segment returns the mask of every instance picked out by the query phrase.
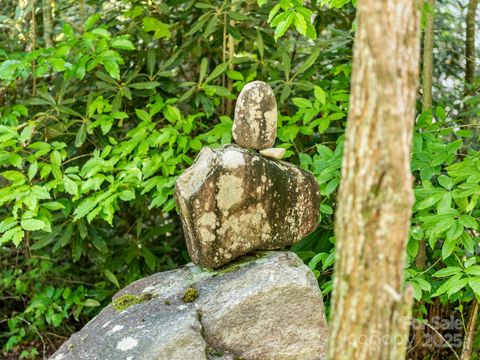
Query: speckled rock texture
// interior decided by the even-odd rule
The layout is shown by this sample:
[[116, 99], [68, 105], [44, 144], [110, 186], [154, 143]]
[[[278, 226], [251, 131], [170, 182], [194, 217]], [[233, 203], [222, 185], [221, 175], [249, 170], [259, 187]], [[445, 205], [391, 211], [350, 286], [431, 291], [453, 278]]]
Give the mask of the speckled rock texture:
[[[321, 293], [314, 275], [295, 254], [288, 252], [263, 252], [247, 257], [216, 271], [212, 271], [189, 264], [183, 268], [154, 275], [137, 281], [115, 295], [114, 299], [121, 299], [125, 294], [135, 295], [150, 294], [147, 301], [128, 307], [122, 311], [115, 310], [111, 304], [104, 309], [79, 332], [71, 336], [49, 360], [231, 360], [235, 359], [254, 360], [321, 360], [326, 358], [327, 327]], [[192, 302], [186, 303], [182, 300], [186, 291], [195, 288], [198, 295]]]
[[236, 102], [234, 122], [232, 129], [233, 137], [236, 143], [241, 146], [246, 148], [259, 150], [273, 147], [276, 138], [277, 116], [277, 105], [273, 91], [269, 85], [261, 81], [254, 81], [245, 85], [240, 94]]
[[188, 250], [193, 262], [203, 267], [216, 268], [255, 250], [279, 249], [300, 240], [315, 229], [318, 223], [320, 202], [319, 187], [314, 176], [310, 173], [288, 163], [264, 157], [256, 152], [232, 144], [217, 149], [203, 148], [194, 164], [179, 177], [176, 184], [175, 195], [184, 230]]

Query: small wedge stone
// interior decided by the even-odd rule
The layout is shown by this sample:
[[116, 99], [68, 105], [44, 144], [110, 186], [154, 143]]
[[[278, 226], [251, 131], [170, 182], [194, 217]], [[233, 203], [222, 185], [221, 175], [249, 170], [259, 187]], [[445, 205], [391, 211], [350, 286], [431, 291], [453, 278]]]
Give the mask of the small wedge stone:
[[286, 149], [282, 148], [266, 148], [268, 149], [263, 149], [259, 151], [260, 154], [264, 156], [280, 160], [281, 159], [282, 159], [286, 152]]

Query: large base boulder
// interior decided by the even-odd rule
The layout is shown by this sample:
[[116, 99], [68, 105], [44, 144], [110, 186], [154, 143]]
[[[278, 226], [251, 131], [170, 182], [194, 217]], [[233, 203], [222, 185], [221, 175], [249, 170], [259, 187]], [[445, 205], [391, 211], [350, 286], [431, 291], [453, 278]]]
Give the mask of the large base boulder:
[[326, 358], [327, 327], [321, 294], [315, 277], [296, 255], [290, 252], [265, 252], [249, 256], [216, 271], [211, 271], [189, 264], [183, 268], [150, 276], [133, 283], [115, 295], [112, 304], [104, 309], [79, 332], [73, 335], [50, 359], [55, 360], [214, 360], [252, 359], [263, 360], [318, 360]]
[[313, 174], [288, 163], [264, 157], [256, 152], [233, 145], [228, 145], [217, 149], [203, 148], [194, 164], [177, 179], [175, 195], [181, 217], [188, 249], [193, 262], [198, 265], [211, 268], [216, 268], [255, 250], [268, 250], [279, 249], [298, 241], [317, 228], [319, 217], [320, 197], [318, 184]]

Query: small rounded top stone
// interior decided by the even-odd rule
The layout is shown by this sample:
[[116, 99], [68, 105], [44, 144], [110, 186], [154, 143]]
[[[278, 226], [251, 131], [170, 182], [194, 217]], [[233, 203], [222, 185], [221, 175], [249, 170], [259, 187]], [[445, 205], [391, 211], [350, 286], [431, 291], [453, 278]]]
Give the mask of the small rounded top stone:
[[234, 123], [232, 129], [233, 137], [236, 143], [242, 147], [259, 150], [273, 147], [276, 139], [277, 113], [277, 106], [273, 90], [269, 85], [261, 81], [254, 81], [245, 85], [238, 98], [236, 103]]

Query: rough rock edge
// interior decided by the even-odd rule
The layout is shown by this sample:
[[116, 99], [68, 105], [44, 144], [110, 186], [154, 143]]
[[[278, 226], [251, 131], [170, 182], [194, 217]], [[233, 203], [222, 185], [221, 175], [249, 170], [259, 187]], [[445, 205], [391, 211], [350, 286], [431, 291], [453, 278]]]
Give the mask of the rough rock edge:
[[[257, 251], [251, 254], [248, 254], [236, 259], [235, 261], [213, 270], [189, 263], [179, 269], [183, 268], [187, 270], [191, 278], [190, 282], [185, 285], [185, 290], [194, 288], [197, 283], [204, 281], [219, 274], [227, 274], [234, 271], [240, 271], [247, 267], [254, 262], [260, 261], [276, 251]], [[194, 329], [194, 332], [198, 334], [202, 338], [205, 345], [205, 360], [244, 360], [240, 356], [233, 353], [230, 350], [218, 349], [208, 342], [204, 332], [205, 332], [201, 311], [197, 307], [194, 301], [184, 305], [189, 307], [194, 313], [199, 326], [199, 330]], [[70, 341], [75, 332], [48, 360], [62, 360], [73, 349], [73, 345]], [[291, 257], [293, 253], [289, 251], [284, 251], [288, 258], [288, 262], [290, 266], [297, 268], [305, 265], [299, 258]], [[113, 300], [117, 300], [126, 294], [130, 294], [122, 289], [112, 297], [112, 303], [107, 306], [113, 306]], [[200, 269], [207, 273], [202, 278], [198, 278], [196, 274], [191, 270]], [[151, 297], [142, 302], [146, 302], [159, 298], [154, 292]], [[57, 353], [65, 345], [68, 352]], [[147, 293], [143, 291], [132, 295], [137, 297]], [[178, 303], [185, 303], [182, 297]], [[135, 306], [142, 303], [137, 303], [130, 306]], [[89, 321], [95, 321], [95, 317]], [[127, 286], [127, 287], [135, 283], [135, 282]]]

